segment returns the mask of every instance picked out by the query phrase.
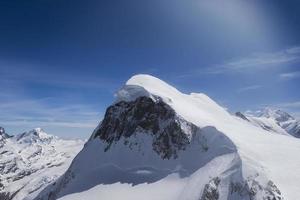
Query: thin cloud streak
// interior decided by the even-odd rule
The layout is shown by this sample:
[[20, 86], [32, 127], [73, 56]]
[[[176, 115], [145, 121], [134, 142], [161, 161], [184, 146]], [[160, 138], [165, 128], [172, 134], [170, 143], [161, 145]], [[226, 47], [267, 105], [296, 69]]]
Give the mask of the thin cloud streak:
[[94, 128], [99, 122], [102, 115], [101, 113], [95, 111], [96, 109], [90, 106], [77, 104], [70, 105], [50, 106], [47, 103], [49, 99], [41, 99], [35, 100], [29, 99], [12, 101], [8, 103], [2, 102], [0, 100], [0, 109], [1, 111], [0, 124], [14, 126], [24, 126], [28, 127], [45, 126], [49, 126], [49, 125], [62, 127], [85, 128]]
[[99, 122], [100, 121], [90, 122], [60, 122], [42, 121], [35, 121], [17, 120], [12, 120], [10, 121], [5, 121], [4, 124], [7, 125], [17, 127], [40, 127], [49, 126], [56, 127], [73, 128], [95, 128]]
[[280, 74], [279, 76], [281, 80], [290, 80], [295, 78], [299, 78], [300, 76], [300, 71], [294, 71], [296, 72], [292, 72], [284, 73]]
[[238, 91], [239, 93], [248, 91], [253, 90], [259, 89], [263, 86], [259, 85], [253, 85], [245, 87], [239, 89]]
[[113, 79], [111, 79], [99, 76], [88, 77], [74, 74], [70, 73], [64, 73], [48, 72], [50, 71], [45, 72], [42, 70], [35, 69], [33, 65], [29, 65], [14, 63], [6, 63], [0, 62], [0, 72], [1, 76], [0, 83], [3, 83], [11, 85], [13, 84], [34, 83], [42, 84], [64, 88], [73, 88], [96, 89], [101, 89], [110, 90], [117, 87], [117, 85]]
[[279, 107], [287, 108], [291, 108], [300, 109], [300, 101], [294, 101], [296, 102], [291, 102], [283, 103], [276, 105]]
[[217, 74], [221, 73], [234, 72], [243, 72], [246, 70], [258, 70], [271, 68], [276, 67], [283, 67], [287, 64], [291, 63], [292, 62], [300, 61], [300, 47], [295, 47], [287, 49], [276, 52], [270, 53], [257, 53], [245, 58], [240, 59], [231, 61], [215, 67], [207, 68], [206, 73]]
[[204, 75], [210, 75], [208, 74], [214, 75], [230, 73], [246, 73], [252, 71], [256, 72], [260, 70], [275, 68], [284, 68], [288, 67], [291, 63], [295, 63], [300, 62], [300, 47], [294, 47], [275, 52], [261, 53], [256, 53], [244, 58], [234, 59], [228, 62], [221, 64], [205, 68], [200, 70], [196, 69], [189, 72], [180, 74], [175, 78], [183, 78], [181, 79], [187, 78]]

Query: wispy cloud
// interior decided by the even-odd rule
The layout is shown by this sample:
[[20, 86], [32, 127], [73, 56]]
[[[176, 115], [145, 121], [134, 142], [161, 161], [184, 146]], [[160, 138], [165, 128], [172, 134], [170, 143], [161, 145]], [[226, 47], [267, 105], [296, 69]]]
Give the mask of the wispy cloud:
[[292, 47], [294, 48], [290, 48], [283, 50], [275, 52], [267, 53], [257, 53], [252, 55], [248, 57], [230, 61], [226, 63], [213, 67], [207, 68], [207, 73], [216, 74], [220, 73], [233, 72], [242, 72], [246, 70], [253, 70], [266, 69], [274, 67], [282, 67], [289, 63], [297, 61], [300, 61], [300, 47]]
[[253, 90], [254, 90], [258, 89], [262, 87], [261, 85], [253, 85], [249, 86], [243, 87], [239, 89], [238, 90], [239, 93], [248, 91]]
[[300, 101], [294, 101], [296, 102], [291, 102], [281, 103], [277, 105], [278, 107], [287, 108], [291, 108], [300, 109]]
[[299, 78], [300, 76], [300, 71], [294, 71], [296, 72], [281, 73], [279, 76], [281, 80], [288, 80], [296, 78]]
[[203, 67], [194, 69], [181, 74], [176, 77], [178, 78], [188, 78], [198, 76], [211, 74], [211, 75], [215, 74], [238, 73], [256, 72], [260, 70], [270, 69], [275, 68], [286, 68], [291, 64], [300, 62], [300, 47], [293, 47], [289, 48], [279, 51], [273, 52], [269, 52], [255, 53], [246, 57], [233, 59], [229, 61], [204, 68]]
[[1, 76], [0, 83], [11, 84], [20, 84], [27, 83], [40, 84], [58, 87], [63, 88], [72, 88], [95, 89], [100, 89], [111, 90], [117, 87], [116, 81], [114, 79], [110, 79], [96, 74], [87, 76], [69, 71], [65, 71], [60, 73], [53, 71], [44, 71], [42, 67], [38, 68], [37, 66], [33, 66], [24, 64], [5, 62], [6, 63], [0, 62], [0, 72]]
[[[85, 91], [88, 95], [95, 92], [104, 91], [112, 94], [116, 87], [115, 80], [101, 77], [96, 74], [88, 76], [69, 72], [61, 73], [56, 73], [53, 71], [45, 71], [36, 67], [20, 65], [17, 63], [6, 63], [0, 62], [0, 125], [8, 129], [13, 133], [18, 133], [22, 130], [26, 130], [37, 127], [56, 129], [54, 133], [59, 135], [74, 134], [74, 130], [78, 130], [89, 133], [97, 126], [102, 116], [101, 102], [95, 104], [95, 99], [92, 101], [85, 100], [88, 96], [81, 97]], [[71, 129], [73, 133], [68, 133]], [[96, 100], [99, 97], [95, 95]], [[91, 95], [91, 98], [95, 96]]]
[[70, 105], [66, 104], [54, 106], [49, 106], [49, 101], [53, 101], [53, 98], [33, 99], [24, 99], [13, 99], [9, 102], [0, 100], [0, 108], [1, 112], [0, 119], [0, 125], [3, 126], [17, 127], [30, 128], [48, 126], [56, 127], [85, 128], [95, 128], [100, 119], [102, 115], [100, 112], [96, 112], [97, 109], [91, 106], [80, 104], [72, 104]]

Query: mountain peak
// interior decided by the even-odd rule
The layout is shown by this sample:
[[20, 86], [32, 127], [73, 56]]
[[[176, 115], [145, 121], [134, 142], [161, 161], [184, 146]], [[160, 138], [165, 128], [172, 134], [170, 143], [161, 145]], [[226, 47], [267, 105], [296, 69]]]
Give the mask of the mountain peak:
[[57, 137], [48, 134], [41, 128], [34, 128], [33, 130], [26, 132], [23, 133], [19, 135], [17, 135], [17, 141], [24, 143], [30, 143], [39, 141], [42, 142], [48, 142], [48, 143], [52, 140], [56, 138]]
[[6, 130], [2, 127], [0, 127], [0, 140], [7, 139], [5, 138], [11, 137], [4, 131]]
[[[279, 128], [275, 120], [262, 117], [249, 118], [241, 113], [236, 115], [248, 119], [247, 123], [233, 116], [206, 95], [197, 93], [185, 94], [161, 80], [152, 76], [142, 74], [131, 77], [116, 95], [118, 100], [108, 107], [102, 121], [94, 131], [91, 138], [85, 145], [65, 174], [56, 182], [41, 192], [37, 199], [76, 199], [78, 193], [83, 198], [93, 190], [96, 198], [109, 199], [120, 199], [120, 193], [117, 198], [110, 195], [114, 193], [108, 185], [122, 182], [122, 187], [128, 185], [128, 189], [121, 195], [123, 199], [131, 199], [135, 197], [140, 199], [159, 197], [162, 190], [170, 197], [160, 199], [284, 199], [283, 195], [288, 199], [296, 199], [300, 194], [298, 188], [300, 177], [299, 160], [297, 156], [300, 146], [297, 140], [289, 136], [284, 137], [280, 134], [269, 134], [275, 131], [271, 128], [271, 124]], [[158, 195], [149, 195], [144, 193], [140, 196], [136, 196], [139, 187], [143, 191], [157, 192]], [[167, 181], [169, 184], [171, 180], [182, 185], [175, 189], [163, 184]], [[256, 118], [260, 119], [255, 126], [251, 124]], [[108, 193], [107, 198], [102, 198], [103, 191]], [[276, 117], [282, 112], [275, 112]], [[264, 125], [259, 121], [267, 121]], [[290, 162], [282, 162], [283, 158]], [[286, 173], [282, 176], [282, 168]]]
[[246, 111], [245, 114], [248, 119], [251, 119], [252, 123], [256, 124], [266, 130], [271, 130], [276, 132], [279, 133], [289, 134], [295, 137], [296, 137], [300, 138], [300, 121], [291, 116], [290, 114], [286, 112], [279, 109], [269, 108], [271, 107], [267, 107], [263, 109], [254, 112], [252, 111]]
[[163, 81], [153, 76], [145, 74], [139, 74], [131, 77], [126, 83], [124, 87], [127, 91], [128, 92], [136, 98], [138, 96], [136, 95], [142, 96], [146, 96], [150, 97], [155, 98], [155, 96], [158, 96], [165, 100], [169, 101], [171, 100], [170, 98], [175, 96], [176, 95], [180, 94], [180, 92], [175, 88]]
[[179, 92], [178, 90], [162, 80], [156, 77], [150, 75], [144, 74], [139, 74], [131, 77], [126, 83], [126, 85], [135, 85], [143, 87], [147, 90], [156, 90], [160, 91], [162, 90], [166, 91], [166, 90], [175, 92]]
[[2, 127], [0, 127], [0, 135], [4, 134], [5, 133], [5, 129]]
[[286, 112], [279, 109], [275, 109], [268, 107], [267, 107], [262, 110], [260, 115], [258, 116], [263, 117], [270, 118], [274, 119], [279, 122], [282, 122], [290, 120], [294, 120], [294, 119], [291, 115]]

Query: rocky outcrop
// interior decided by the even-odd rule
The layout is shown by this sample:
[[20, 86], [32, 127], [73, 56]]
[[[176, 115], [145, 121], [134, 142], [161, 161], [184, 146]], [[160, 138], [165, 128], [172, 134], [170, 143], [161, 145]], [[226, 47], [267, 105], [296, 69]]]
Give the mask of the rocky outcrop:
[[241, 183], [242, 182], [231, 182], [229, 190], [230, 190], [230, 195], [233, 196], [237, 196], [241, 199], [248, 198], [246, 199], [255, 200], [282, 200], [284, 199], [280, 191], [277, 187], [272, 181], [268, 181], [267, 185], [263, 186], [258, 181], [249, 179], [245, 181]]
[[6, 130], [2, 127], [0, 127], [0, 148], [3, 147], [4, 144], [6, 139], [10, 137], [5, 131]]
[[2, 127], [0, 127], [0, 135], [4, 134], [5, 132], [4, 128]]
[[244, 120], [249, 121], [249, 120], [245, 115], [240, 112], [236, 112], [235, 115], [240, 118]]
[[[135, 100], [130, 102], [121, 101], [109, 107], [101, 124], [94, 136], [99, 138], [107, 143], [107, 147], [105, 149], [106, 152], [113, 143], [118, 141], [122, 138], [128, 138], [134, 134], [145, 133], [150, 133], [153, 137], [153, 141], [152, 146], [154, 151], [164, 159], [176, 158], [179, 150], [184, 150], [190, 141], [187, 135], [192, 135], [197, 130], [196, 126], [181, 119], [170, 106], [165, 103], [160, 99], [154, 100], [148, 97], [140, 97]], [[183, 126], [189, 128], [183, 130]]]
[[215, 177], [204, 186], [204, 189], [201, 197], [200, 200], [218, 200], [219, 198], [219, 194], [218, 187], [220, 183], [220, 181], [221, 181], [219, 177]]
[[6, 133], [5, 129], [2, 127], [0, 127], [0, 136], [3, 136], [1, 137], [7, 138], [12, 137], [10, 135]]
[[12, 199], [14, 196], [7, 192], [0, 192], [0, 199], [3, 200], [12, 200]]
[[[277, 187], [272, 181], [268, 181], [264, 186], [254, 178], [248, 178], [247, 180], [235, 182], [236, 181], [231, 181], [229, 185], [229, 191], [228, 195], [225, 199], [231, 200], [235, 199], [246, 200], [284, 200], [284, 199], [280, 191]], [[223, 180], [219, 177], [215, 177], [210, 180], [204, 187], [200, 200], [217, 200], [225, 198], [220, 195], [220, 191], [223, 190], [226, 183], [223, 183], [223, 186], [221, 186]]]
[[293, 127], [288, 131], [292, 134], [294, 134], [292, 135], [298, 138], [300, 138], [300, 121], [299, 123], [295, 125], [290, 125]]

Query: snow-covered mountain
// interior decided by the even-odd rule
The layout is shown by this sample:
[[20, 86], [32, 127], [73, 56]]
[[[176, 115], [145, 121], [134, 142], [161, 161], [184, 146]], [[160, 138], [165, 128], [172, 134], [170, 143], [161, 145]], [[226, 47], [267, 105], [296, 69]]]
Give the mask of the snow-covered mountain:
[[14, 136], [10, 136], [6, 134], [4, 128], [0, 128], [0, 200], [19, 200], [32, 199], [45, 187], [53, 182], [66, 171], [75, 155], [83, 148], [83, 141], [79, 140], [63, 140], [51, 135], [46, 134], [43, 130], [39, 128]]
[[0, 127], [0, 149], [4, 144], [6, 139], [10, 137], [5, 131], [6, 130], [2, 127]]
[[107, 109], [103, 120], [98, 126], [80, 153], [76, 156], [67, 172], [53, 184], [44, 189], [35, 200], [51, 200], [55, 199], [68, 200], [86, 199], [93, 200], [117, 200], [121, 199], [140, 200], [272, 200], [298, 200], [300, 196], [300, 159], [298, 155], [300, 151], [300, 140], [287, 134], [274, 134], [246, 120], [230, 114], [206, 95], [201, 93], [184, 94], [166, 83], [154, 77], [147, 75], [137, 75], [129, 79], [123, 88], [118, 91], [116, 101]]
[[254, 112], [249, 111], [244, 114], [237, 112], [236, 115], [237, 116], [247, 121], [248, 121], [254, 125], [261, 127], [266, 130], [269, 131], [281, 134], [287, 135], [291, 135], [295, 137], [300, 138], [300, 121], [296, 119], [286, 112], [283, 111], [278, 109], [273, 109], [268, 107], [261, 110]]

